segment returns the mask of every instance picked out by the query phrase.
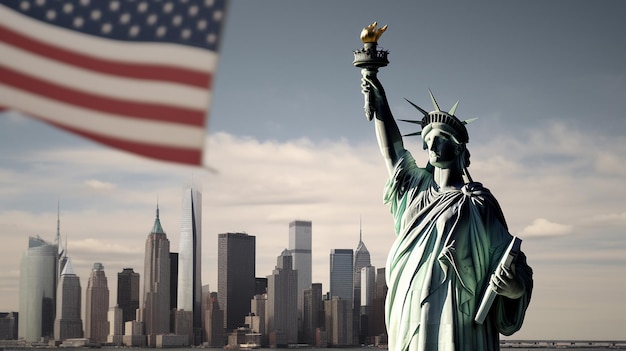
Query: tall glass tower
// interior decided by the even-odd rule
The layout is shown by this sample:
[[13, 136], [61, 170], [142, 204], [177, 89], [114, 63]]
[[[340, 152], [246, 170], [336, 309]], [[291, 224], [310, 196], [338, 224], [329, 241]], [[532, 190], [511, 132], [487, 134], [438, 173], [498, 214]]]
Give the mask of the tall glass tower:
[[298, 315], [298, 330], [303, 331], [303, 297], [304, 290], [311, 288], [312, 280], [312, 221], [295, 220], [289, 223], [289, 242], [288, 251], [291, 255], [293, 259], [293, 269], [298, 271], [297, 297]]
[[353, 266], [353, 249], [332, 249], [330, 255], [330, 297], [338, 297], [343, 300], [350, 300], [350, 306], [352, 306], [353, 296], [353, 279], [354, 275]]
[[29, 237], [28, 249], [22, 258], [20, 269], [20, 295], [18, 329], [19, 338], [32, 342], [40, 341], [41, 337], [53, 337], [55, 313], [55, 304], [58, 257], [58, 246], [49, 243], [38, 237]]
[[255, 245], [256, 237], [245, 233], [223, 233], [218, 235], [218, 301], [224, 313], [224, 326], [228, 332], [243, 325], [246, 317], [250, 309], [250, 302], [255, 293]]
[[194, 344], [201, 344], [202, 320], [201, 308], [202, 304], [201, 263], [201, 235], [202, 201], [201, 192], [191, 187], [187, 187], [183, 189], [180, 239], [178, 257], [178, 279], [177, 310], [192, 312], [193, 324]]

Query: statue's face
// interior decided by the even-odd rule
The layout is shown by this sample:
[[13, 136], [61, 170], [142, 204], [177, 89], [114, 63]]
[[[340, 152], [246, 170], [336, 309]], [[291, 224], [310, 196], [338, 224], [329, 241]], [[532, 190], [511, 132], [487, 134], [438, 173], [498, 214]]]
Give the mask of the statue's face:
[[432, 129], [424, 138], [429, 154], [429, 163], [435, 167], [442, 168], [449, 168], [456, 164], [456, 160], [459, 154], [459, 147], [453, 140], [450, 134], [440, 129]]

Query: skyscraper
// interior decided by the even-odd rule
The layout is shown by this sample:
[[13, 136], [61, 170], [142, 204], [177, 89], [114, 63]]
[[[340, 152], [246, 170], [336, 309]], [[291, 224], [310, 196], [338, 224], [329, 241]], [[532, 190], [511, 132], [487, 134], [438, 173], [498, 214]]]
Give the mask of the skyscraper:
[[298, 309], [299, 329], [302, 330], [303, 296], [304, 289], [310, 289], [312, 282], [312, 221], [295, 220], [289, 223], [289, 244], [288, 249], [293, 259], [293, 268], [298, 271]]
[[386, 268], [378, 268], [375, 280], [375, 293], [373, 303], [372, 314], [369, 322], [371, 329], [371, 334], [377, 336], [386, 334], [385, 315], [384, 307], [388, 288], [386, 284]]
[[215, 347], [222, 347], [225, 345], [224, 336], [224, 315], [219, 306], [217, 294], [216, 292], [210, 292], [207, 285], [205, 290], [203, 292], [203, 298], [204, 320], [205, 340], [208, 344], [208, 346]]
[[354, 300], [357, 311], [360, 305], [361, 275], [361, 268], [371, 266], [371, 259], [370, 254], [362, 239], [362, 228], [360, 228], [359, 235], [359, 241], [354, 256]]
[[29, 342], [39, 341], [43, 337], [53, 338], [55, 313], [56, 293], [58, 247], [45, 241], [38, 236], [29, 238], [28, 249], [22, 258], [20, 268], [20, 297], [18, 329], [18, 336]]
[[88, 282], [86, 294], [85, 336], [93, 342], [106, 343], [109, 330], [109, 325], [107, 316], [109, 307], [109, 291], [106, 276], [104, 270], [104, 266], [100, 263], [94, 263]]
[[155, 222], [151, 231], [147, 238], [145, 249], [144, 278], [144, 296], [140, 319], [144, 324], [144, 328], [148, 346], [152, 347], [156, 346], [156, 336], [160, 334], [166, 334], [170, 332], [170, 255], [169, 257], [170, 244], [160, 222], [159, 215], [159, 210], [157, 205]]
[[317, 328], [322, 327], [324, 322], [322, 292], [322, 283], [313, 283], [310, 288], [304, 291], [303, 322], [304, 343], [305, 342], [312, 346], [317, 346], [316, 333]]
[[80, 279], [75, 273], [70, 259], [67, 258], [58, 284], [57, 291], [56, 317], [54, 325], [54, 340], [61, 341], [71, 338], [83, 338], [83, 325], [81, 317], [81, 290]]
[[279, 346], [286, 346], [290, 344], [296, 344], [298, 341], [298, 315], [295, 307], [297, 303], [298, 276], [298, 271], [293, 269], [292, 257], [288, 250], [284, 250], [278, 258], [276, 267], [273, 271], [272, 275], [268, 276], [268, 287], [266, 307], [266, 331], [270, 336], [270, 346], [274, 347]]
[[345, 300], [337, 296], [332, 296], [332, 299], [324, 301], [325, 321], [325, 325], [327, 336], [328, 344], [332, 346], [342, 346], [340, 347], [351, 346], [353, 343], [353, 327], [352, 323], [353, 319], [352, 306], [352, 300]]
[[373, 336], [373, 323], [371, 323], [376, 287], [375, 285], [376, 271], [375, 267], [370, 265], [362, 268], [361, 270], [360, 289], [361, 294], [360, 299], [359, 320], [358, 318], [359, 328], [360, 343], [365, 343], [367, 338]]
[[344, 300], [350, 300], [350, 306], [352, 306], [353, 296], [353, 279], [354, 275], [353, 264], [353, 249], [332, 249], [330, 255], [330, 297], [338, 297]]
[[[361, 290], [361, 272], [362, 268], [371, 266], [371, 261], [370, 254], [362, 239], [362, 227], [360, 224], [359, 237], [359, 241], [355, 252], [354, 259], [353, 295], [353, 326], [355, 329], [355, 336], [359, 336], [362, 328], [360, 324]], [[357, 340], [364, 341], [364, 340], [357, 339]]]
[[255, 237], [244, 233], [223, 233], [218, 235], [218, 299], [220, 306], [224, 313], [224, 327], [229, 331], [243, 325], [245, 318], [249, 311], [250, 301], [255, 293]]
[[177, 309], [192, 312], [193, 328], [194, 340], [196, 345], [201, 343], [202, 319], [201, 315], [202, 297], [201, 270], [201, 237], [202, 199], [200, 191], [190, 187], [186, 187], [183, 191], [182, 201], [181, 224], [181, 228], [178, 258], [178, 284]]
[[122, 323], [136, 319], [136, 312], [139, 307], [139, 296], [140, 277], [139, 273], [134, 272], [133, 268], [123, 268], [123, 271], [118, 273], [117, 296], [117, 304], [122, 312]]

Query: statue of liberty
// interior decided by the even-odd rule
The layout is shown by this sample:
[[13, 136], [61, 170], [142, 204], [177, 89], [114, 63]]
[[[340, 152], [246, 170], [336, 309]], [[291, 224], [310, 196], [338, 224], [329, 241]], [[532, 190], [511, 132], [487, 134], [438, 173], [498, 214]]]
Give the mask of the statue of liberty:
[[[480, 183], [473, 181], [468, 171], [470, 156], [467, 146], [469, 136], [466, 127], [467, 121], [461, 121], [456, 115], [457, 103], [448, 112], [441, 110], [434, 96], [430, 93], [434, 111], [428, 112], [409, 101], [423, 116], [420, 120], [406, 121], [421, 125], [421, 131], [409, 135], [421, 135], [424, 149], [428, 151], [428, 163], [424, 168], [418, 167], [411, 153], [405, 149], [402, 136], [392, 114], [383, 88], [377, 77], [377, 69], [387, 64], [387, 51], [376, 50], [375, 43], [387, 26], [377, 29], [375, 23], [364, 29], [361, 38], [365, 44], [364, 49], [355, 52], [355, 66], [361, 67], [366, 116], [374, 120], [377, 139], [389, 173], [389, 179], [385, 189], [384, 200], [389, 206], [394, 219], [396, 238], [390, 250], [386, 265], [387, 283], [389, 288], [385, 307], [389, 350], [394, 351], [484, 351], [499, 350], [499, 334], [510, 335], [520, 329], [530, 300], [533, 285], [531, 268], [527, 265], [525, 256], [521, 251], [509, 267], [499, 267], [500, 259], [512, 240], [504, 217], [496, 198]], [[482, 296], [489, 288], [497, 294], [484, 322], [476, 323], [475, 318]]]

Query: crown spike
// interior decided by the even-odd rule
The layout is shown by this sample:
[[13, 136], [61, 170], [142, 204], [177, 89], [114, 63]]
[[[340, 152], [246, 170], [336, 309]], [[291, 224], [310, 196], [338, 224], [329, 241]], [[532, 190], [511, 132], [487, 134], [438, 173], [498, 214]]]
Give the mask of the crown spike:
[[440, 112], [441, 111], [439, 105], [437, 103], [431, 90], [429, 88], [429, 95], [430, 95], [433, 106], [434, 107], [436, 111]]
[[421, 131], [418, 132], [407, 134], [402, 135], [405, 137], [412, 136], [421, 135]]
[[411, 123], [416, 124], [420, 124], [421, 126], [421, 120], [411, 120], [399, 119], [399, 121]]
[[450, 115], [455, 115], [455, 113], [459, 103], [459, 100], [457, 100], [457, 101], [452, 107], [449, 112]]
[[415, 104], [409, 100], [405, 98], [405, 100], [409, 103], [415, 108], [421, 112], [424, 116], [427, 116], [428, 114], [428, 112], [423, 109]]
[[475, 121], [480, 118], [478, 117], [474, 117], [476, 118], [473, 118], [462, 121], [463, 124], [466, 125]]

